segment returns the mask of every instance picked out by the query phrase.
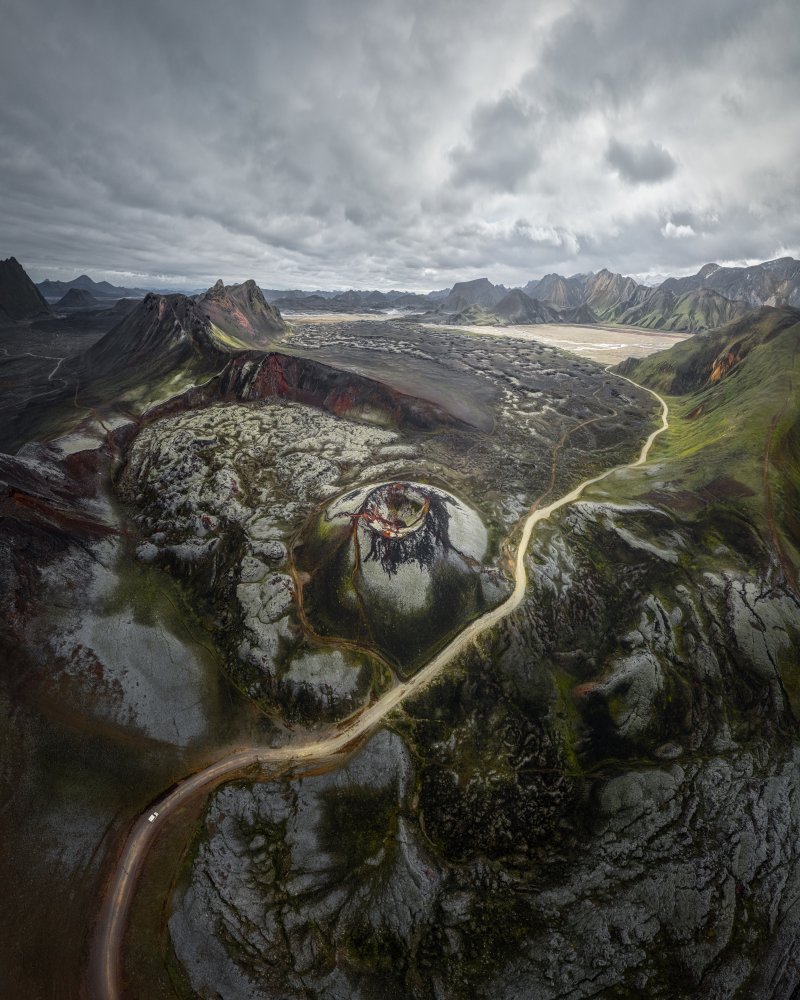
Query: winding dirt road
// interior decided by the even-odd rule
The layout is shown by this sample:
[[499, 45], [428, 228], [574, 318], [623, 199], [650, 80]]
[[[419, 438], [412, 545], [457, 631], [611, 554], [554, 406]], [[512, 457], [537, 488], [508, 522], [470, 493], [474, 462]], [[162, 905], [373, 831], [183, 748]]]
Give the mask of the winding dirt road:
[[[663, 398], [651, 389], [645, 389], [662, 405], [662, 423], [647, 439], [637, 459], [625, 465], [617, 466], [584, 481], [568, 493], [545, 507], [534, 507], [524, 523], [515, 559], [515, 586], [506, 601], [473, 621], [412, 678], [387, 692], [370, 707], [344, 723], [331, 736], [303, 744], [291, 744], [278, 748], [252, 747], [232, 751], [206, 768], [181, 781], [148, 809], [134, 824], [109, 882], [96, 925], [89, 963], [90, 996], [99, 1000], [119, 1000], [122, 996], [122, 944], [137, 880], [148, 852], [162, 827], [174, 811], [202, 792], [208, 792], [225, 780], [239, 775], [248, 768], [260, 766], [273, 772], [276, 777], [306, 763], [322, 764], [339, 754], [346, 753], [363, 737], [378, 726], [393, 709], [428, 685], [474, 640], [510, 615], [521, 603], [528, 583], [524, 560], [534, 527], [556, 511], [578, 499], [587, 488], [618, 472], [643, 465], [656, 438], [669, 428], [669, 409]], [[629, 378], [611, 373], [638, 388], [643, 388]], [[156, 819], [150, 821], [149, 816], [157, 811]]]

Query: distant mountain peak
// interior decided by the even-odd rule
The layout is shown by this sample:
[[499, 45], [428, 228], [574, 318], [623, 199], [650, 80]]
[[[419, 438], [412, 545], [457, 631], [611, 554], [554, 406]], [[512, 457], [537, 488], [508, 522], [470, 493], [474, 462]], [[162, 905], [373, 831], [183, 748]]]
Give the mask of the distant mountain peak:
[[256, 282], [250, 278], [239, 284], [226, 286], [220, 278], [216, 283], [197, 299], [198, 305], [208, 316], [212, 323], [242, 347], [257, 347], [272, 346], [276, 336], [284, 331], [286, 326], [279, 311], [268, 303]]
[[16, 258], [12, 256], [0, 262], [0, 320], [14, 322], [23, 321], [50, 313], [50, 308], [42, 295]]
[[87, 289], [83, 288], [73, 287], [68, 290], [56, 304], [57, 307], [74, 308], [85, 308], [97, 305], [98, 301], [92, 293]]
[[443, 304], [444, 308], [453, 312], [458, 312], [471, 306], [478, 306], [482, 308], [491, 308], [501, 301], [509, 290], [501, 285], [494, 285], [486, 276], [474, 279], [455, 283]]

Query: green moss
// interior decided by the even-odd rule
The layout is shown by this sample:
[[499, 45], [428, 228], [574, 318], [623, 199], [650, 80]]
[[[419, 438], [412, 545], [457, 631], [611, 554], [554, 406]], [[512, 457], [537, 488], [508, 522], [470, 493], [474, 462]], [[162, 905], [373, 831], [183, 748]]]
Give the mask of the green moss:
[[548, 672], [554, 684], [554, 703], [552, 715], [554, 728], [560, 734], [565, 771], [577, 776], [583, 772], [575, 747], [576, 735], [582, 720], [572, 693], [575, 685], [575, 678], [562, 669], [553, 668]]
[[[667, 463], [670, 493], [682, 492], [680, 502], [686, 505], [725, 504], [726, 493], [735, 493], [736, 506], [764, 530], [772, 531], [776, 522], [793, 548], [799, 535], [792, 519], [800, 489], [800, 398], [794, 388], [800, 375], [800, 356], [796, 350], [800, 327], [793, 315], [779, 310], [767, 311], [704, 336], [691, 338], [660, 354], [623, 367], [636, 380], [666, 394], [670, 410], [670, 429], [655, 442], [650, 461]], [[731, 365], [726, 371], [717, 366], [721, 358]], [[774, 497], [789, 499], [777, 506]]]
[[184, 587], [171, 575], [154, 565], [143, 563], [131, 554], [122, 554], [115, 566], [117, 581], [114, 591], [103, 603], [99, 609], [102, 615], [115, 616], [125, 612], [131, 613], [137, 623], [149, 626], [162, 625], [182, 641], [202, 646], [212, 655], [219, 658], [210, 636], [194, 610], [194, 605]]
[[363, 786], [351, 786], [326, 792], [323, 801], [323, 811], [319, 829], [321, 847], [332, 856], [345, 874], [356, 873], [366, 862], [374, 862], [383, 853], [395, 850], [398, 819], [398, 787], [394, 784], [376, 789]]
[[242, 340], [228, 333], [219, 327], [212, 323], [211, 327], [214, 338], [227, 347], [244, 350], [250, 349], [252, 345], [248, 344]]
[[469, 917], [469, 932], [465, 937], [465, 958], [463, 972], [469, 978], [480, 978], [485, 974], [494, 972], [505, 961], [518, 954], [523, 942], [531, 937], [536, 928], [530, 909], [524, 899], [510, 893], [499, 892], [477, 896], [472, 905]]

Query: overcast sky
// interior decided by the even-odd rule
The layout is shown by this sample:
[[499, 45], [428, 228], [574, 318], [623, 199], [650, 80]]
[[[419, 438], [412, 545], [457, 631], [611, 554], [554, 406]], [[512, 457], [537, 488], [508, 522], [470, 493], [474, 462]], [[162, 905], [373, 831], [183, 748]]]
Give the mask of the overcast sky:
[[254, 276], [265, 287], [440, 288], [477, 275], [516, 285], [552, 270], [567, 274], [609, 268], [642, 277], [693, 271], [707, 261], [749, 262], [800, 252], [800, 20], [797, 0], [207, 0], [4, 0], [0, 46], [0, 257], [15, 255], [36, 280], [87, 273], [122, 283], [195, 287]]

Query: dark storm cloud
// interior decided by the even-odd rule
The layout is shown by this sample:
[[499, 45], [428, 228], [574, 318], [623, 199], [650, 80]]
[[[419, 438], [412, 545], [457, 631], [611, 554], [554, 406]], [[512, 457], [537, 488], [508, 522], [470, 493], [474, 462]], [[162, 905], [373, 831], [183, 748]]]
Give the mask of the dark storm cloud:
[[619, 174], [624, 179], [632, 183], [657, 183], [673, 175], [677, 166], [674, 159], [664, 147], [652, 141], [634, 144], [625, 144], [612, 137], [606, 152], [606, 160]]
[[539, 166], [540, 158], [537, 147], [539, 140], [537, 133], [540, 117], [535, 110], [516, 93], [506, 93], [496, 102], [478, 105], [473, 112], [470, 124], [468, 143], [456, 147], [450, 154], [454, 167], [452, 179], [457, 186], [476, 183], [494, 191], [513, 192]]
[[189, 287], [252, 275], [266, 285], [439, 287], [482, 271], [509, 284], [546, 270], [583, 271], [608, 266], [637, 273], [692, 268], [709, 259], [762, 258], [800, 248], [798, 87], [800, 26], [792, 0], [690, 2], [505, 0], [490, 6], [482, 0], [294, 0], [97, 2], [93, 0], [6, 0], [0, 44], [0, 73], [5, 99], [0, 110], [0, 256], [18, 256], [36, 276], [70, 277], [81, 271], [155, 284], [175, 281]]

